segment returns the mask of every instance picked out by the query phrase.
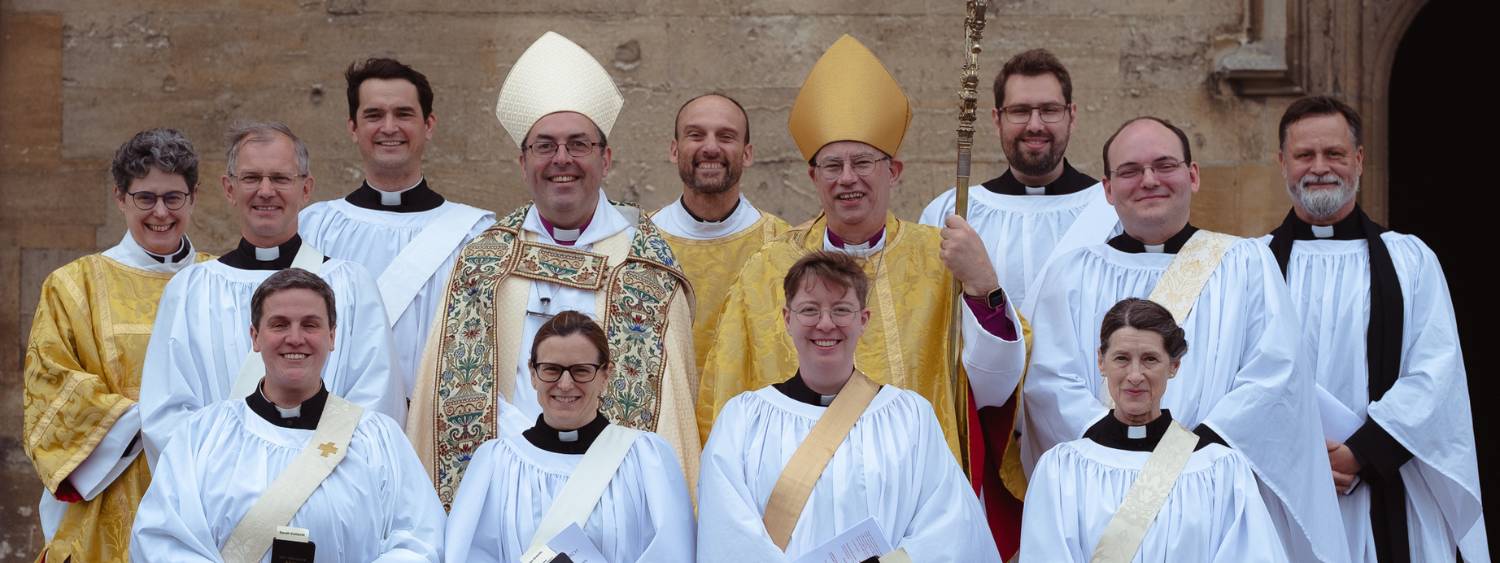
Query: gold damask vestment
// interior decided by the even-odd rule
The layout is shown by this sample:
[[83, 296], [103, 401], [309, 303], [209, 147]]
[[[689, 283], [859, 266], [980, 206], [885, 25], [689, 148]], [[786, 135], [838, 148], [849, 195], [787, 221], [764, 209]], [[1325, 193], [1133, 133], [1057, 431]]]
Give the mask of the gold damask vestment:
[[[136, 269], [96, 253], [71, 262], [49, 275], [43, 283], [25, 358], [24, 432], [23, 447], [48, 491], [55, 492], [89, 455], [117, 421], [139, 398], [142, 364], [162, 292], [173, 274]], [[56, 533], [43, 552], [52, 561], [128, 561], [129, 537], [135, 511], [151, 480], [145, 456], [140, 456], [93, 500], [69, 504]], [[197, 261], [210, 259], [208, 254], [198, 253]]]
[[[962, 460], [954, 390], [949, 381], [951, 354], [947, 338], [955, 295], [955, 282], [939, 256], [940, 235], [938, 228], [902, 221], [887, 213], [884, 248], [859, 260], [871, 283], [867, 305], [872, 315], [855, 353], [855, 367], [876, 382], [916, 391], [932, 404], [954, 458]], [[702, 372], [698, 409], [699, 434], [706, 438], [719, 411], [733, 396], [785, 380], [798, 370], [797, 355], [781, 314], [785, 304], [782, 283], [788, 269], [805, 254], [824, 247], [827, 218], [821, 215], [808, 224], [792, 229], [751, 257], [728, 292], [717, 327], [717, 333]]]
[[[762, 211], [759, 219], [749, 227], [731, 235], [711, 240], [701, 240], [675, 236], [663, 230], [661, 234], [671, 247], [682, 269], [692, 284], [696, 300], [696, 309], [693, 330], [696, 363], [701, 373], [712, 343], [723, 303], [736, 276], [745, 262], [763, 246], [791, 228], [785, 221]], [[706, 434], [701, 435], [706, 441]]]

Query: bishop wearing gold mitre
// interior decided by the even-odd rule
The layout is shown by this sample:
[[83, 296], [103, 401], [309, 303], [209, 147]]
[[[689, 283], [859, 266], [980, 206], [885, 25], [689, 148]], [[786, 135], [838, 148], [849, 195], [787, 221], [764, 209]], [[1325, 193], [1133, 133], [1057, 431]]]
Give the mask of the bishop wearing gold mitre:
[[604, 328], [616, 371], [600, 403], [603, 416], [617, 424], [657, 433], [676, 450], [686, 474], [696, 474], [700, 444], [693, 418], [696, 377], [692, 344], [692, 292], [670, 249], [648, 217], [638, 207], [610, 202], [601, 188], [613, 158], [607, 138], [624, 102], [610, 76], [586, 50], [560, 35], [549, 31], [530, 46], [514, 64], [500, 91], [495, 114], [519, 149], [518, 164], [533, 201], [507, 214], [463, 247], [454, 266], [413, 391], [406, 432], [446, 505], [450, 504], [471, 455], [486, 440], [530, 429], [541, 415], [540, 401], [573, 401], [580, 397], [541, 396], [531, 382], [532, 339], [547, 319], [567, 309], [585, 312]]
[[[954, 278], [962, 285], [962, 361], [974, 405], [1001, 406], [1014, 393], [1023, 369], [1025, 353], [1020, 319], [998, 282], [980, 238], [960, 216], [948, 216], [942, 229], [897, 219], [888, 209], [904, 168], [898, 154], [910, 120], [910, 103], [895, 79], [865, 46], [846, 34], [827, 50], [808, 75], [790, 112], [789, 129], [809, 167], [808, 175], [818, 194], [822, 212], [810, 222], [792, 229], [750, 257], [728, 293], [703, 372], [698, 408], [699, 431], [706, 437], [722, 407], [735, 395], [774, 384], [798, 382], [796, 346], [782, 326], [787, 304], [780, 285], [790, 266], [810, 251], [823, 250], [846, 253], [856, 258], [870, 280], [869, 321], [855, 352], [855, 367], [874, 381], [915, 391], [931, 403], [948, 446], [958, 460], [964, 460], [959, 428], [967, 424], [969, 404], [950, 379], [953, 342], [948, 337], [957, 292]], [[840, 343], [820, 342], [824, 348]]]

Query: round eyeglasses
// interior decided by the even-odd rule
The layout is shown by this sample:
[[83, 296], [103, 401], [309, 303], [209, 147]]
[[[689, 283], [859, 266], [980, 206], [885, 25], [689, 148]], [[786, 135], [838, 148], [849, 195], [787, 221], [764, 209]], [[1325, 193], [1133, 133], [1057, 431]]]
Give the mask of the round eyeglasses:
[[816, 326], [826, 313], [835, 326], [845, 327], [850, 326], [860, 311], [856, 308], [844, 305], [840, 305], [829, 309], [809, 305], [794, 310], [793, 313], [801, 325], [809, 327]]
[[144, 211], [153, 210], [156, 206], [158, 201], [162, 202], [168, 210], [179, 210], [192, 198], [190, 193], [179, 191], [172, 191], [161, 194], [148, 191], [127, 192], [127, 194], [137, 208]]

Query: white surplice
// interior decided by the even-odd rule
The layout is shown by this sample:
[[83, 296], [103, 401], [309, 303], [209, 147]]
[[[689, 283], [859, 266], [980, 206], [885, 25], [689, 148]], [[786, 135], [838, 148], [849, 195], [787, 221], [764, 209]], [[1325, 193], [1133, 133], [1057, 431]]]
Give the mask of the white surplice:
[[[445, 560], [453, 563], [516, 562], [530, 545], [537, 527], [584, 456], [556, 453], [540, 449], [519, 434], [488, 441], [477, 449], [466, 470], [453, 503], [446, 536]], [[694, 546], [693, 506], [682, 471], [671, 447], [656, 434], [647, 432], [635, 440], [582, 528], [589, 539], [609, 561], [614, 563], [692, 561]]]
[[[1412, 561], [1451, 561], [1460, 541], [1473, 537], [1462, 545], [1466, 562], [1490, 560], [1481, 510], [1480, 486], [1466, 374], [1449, 290], [1436, 256], [1418, 237], [1388, 231], [1380, 235], [1389, 252], [1401, 286], [1403, 301], [1402, 360], [1397, 380], [1379, 401], [1369, 403], [1366, 335], [1370, 316], [1370, 259], [1366, 240], [1298, 240], [1293, 244], [1287, 268], [1293, 304], [1301, 322], [1302, 345], [1298, 368], [1355, 413], [1370, 418], [1415, 456], [1400, 469], [1407, 496], [1407, 526]], [[1338, 498], [1354, 562], [1373, 562], [1377, 559], [1371, 527], [1369, 487], [1361, 486]]]
[[[1248, 459], [1261, 483], [1265, 500], [1293, 560], [1345, 561], [1347, 556], [1311, 378], [1294, 376], [1293, 366], [1298, 347], [1295, 313], [1271, 251], [1253, 239], [1234, 241], [1207, 281], [1183, 326], [1189, 346], [1177, 375], [1162, 397], [1161, 406], [1189, 430], [1204, 423]], [[1022, 461], [1029, 474], [1040, 455], [1055, 445], [1081, 438], [1084, 431], [1106, 414], [1107, 388], [1097, 366], [1100, 324], [1106, 311], [1126, 297], [1147, 298], [1175, 255], [1164, 253], [1124, 253], [1103, 243], [1060, 255], [1038, 282], [1031, 327], [1036, 337], [1024, 389], [1025, 408], [1021, 433]]]
[[[183, 421], [155, 467], [152, 484], [139, 507], [134, 524], [131, 551], [133, 561], [221, 561], [219, 555], [239, 521], [273, 481], [311, 439], [315, 431], [274, 426], [252, 411], [244, 400], [226, 400], [205, 408]], [[387, 416], [366, 410], [354, 431], [346, 456], [295, 514], [288, 525], [309, 530], [309, 538], [316, 546], [316, 562], [440, 562], [445, 516], [440, 502], [400, 427]]]
[[[251, 352], [251, 298], [256, 288], [275, 271], [238, 269], [215, 260], [189, 266], [174, 277], [163, 292], [144, 364], [140, 400], [143, 432], [148, 460], [154, 464], [172, 431], [192, 412], [228, 397], [247, 354]], [[334, 289], [336, 318], [335, 339], [322, 373], [328, 391], [401, 422], [405, 419], [405, 395], [399, 378], [392, 371], [394, 358], [386, 314], [375, 282], [360, 264], [331, 258], [323, 264], [319, 275]]]
[[[1215, 443], [1192, 453], [1143, 538], [1133, 561], [1138, 563], [1209, 562], [1288, 562], [1248, 461], [1237, 452]], [[1108, 448], [1086, 438], [1058, 445], [1042, 456], [1028, 484], [1022, 528], [1021, 561], [1088, 563], [1108, 524], [1132, 487], [1151, 453]]]
[[[436, 219], [456, 208], [469, 206], [447, 200], [437, 208], [425, 211], [402, 213], [361, 208], [342, 199], [313, 203], [299, 213], [299, 231], [305, 241], [329, 256], [359, 263], [377, 279], [420, 233]], [[454, 247], [422, 249], [446, 257], [437, 267], [392, 327], [393, 342], [396, 358], [395, 370], [401, 377], [403, 392], [410, 394], [437, 308], [441, 302], [455, 262], [463, 246], [495, 222], [493, 214], [485, 211], [483, 216]]]
[[[532, 384], [529, 368], [532, 341], [542, 325], [553, 316], [565, 310], [579, 311], [597, 322], [602, 322], [597, 315], [597, 297], [595, 292], [554, 283], [531, 280], [522, 336], [518, 344], [515, 387], [511, 402], [524, 421], [514, 432], [526, 429], [542, 413], [536, 391]], [[571, 247], [558, 244], [543, 224], [536, 205], [530, 206], [521, 228], [529, 233], [528, 240], [583, 251], [590, 251], [596, 243], [623, 231], [627, 240], [634, 239], [636, 228], [609, 201], [601, 188], [595, 212], [587, 226]]]
[[792, 561], [868, 518], [874, 518], [892, 546], [905, 549], [915, 562], [1000, 562], [1000, 558], [977, 498], [949, 449], [930, 404], [917, 393], [887, 385], [883, 386], [833, 455], [813, 489], [793, 531], [785, 553], [776, 547], [763, 525], [763, 513], [775, 485], [789, 459], [827, 409], [796, 401], [769, 387], [737, 395], [725, 405], [704, 448], [699, 485], [698, 561]]
[[723, 221], [711, 222], [697, 221], [685, 208], [680, 197], [651, 216], [653, 223], [664, 232], [673, 236], [695, 240], [712, 240], [733, 235], [753, 226], [761, 218], [761, 213], [748, 200], [745, 196], [741, 195], [735, 209]]
[[[1102, 183], [1074, 193], [1054, 196], [1014, 195], [997, 194], [979, 184], [970, 188], [967, 221], [979, 233], [1006, 294], [1017, 304], [1017, 310], [1025, 313], [1029, 300], [1036, 292], [1031, 288], [1056, 247], [1083, 212], [1097, 200], [1104, 200]], [[929, 203], [921, 214], [920, 223], [941, 227], [945, 218], [955, 210], [955, 190], [949, 189]], [[1097, 225], [1099, 237], [1085, 242], [1090, 245], [1101, 243], [1120, 232], [1117, 219], [1110, 208], [1109, 225]]]

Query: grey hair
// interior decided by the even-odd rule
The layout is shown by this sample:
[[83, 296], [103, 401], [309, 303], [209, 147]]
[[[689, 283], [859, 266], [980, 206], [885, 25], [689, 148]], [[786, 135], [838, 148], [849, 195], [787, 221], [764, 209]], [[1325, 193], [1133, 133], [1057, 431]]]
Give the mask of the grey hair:
[[226, 135], [226, 144], [227, 174], [235, 174], [238, 153], [244, 144], [251, 142], [270, 142], [275, 134], [283, 135], [293, 142], [297, 160], [299, 174], [306, 175], [310, 174], [310, 155], [306, 145], [286, 124], [274, 121], [266, 122], [237, 122], [231, 126]]
[[169, 174], [182, 175], [190, 195], [196, 191], [198, 180], [198, 158], [190, 141], [178, 130], [167, 128], [154, 128], [139, 132], [118, 148], [111, 165], [111, 172], [116, 191], [126, 193], [133, 180], [145, 178], [153, 168]]

